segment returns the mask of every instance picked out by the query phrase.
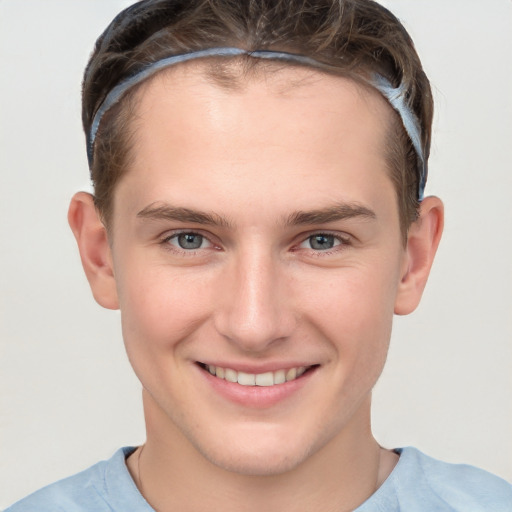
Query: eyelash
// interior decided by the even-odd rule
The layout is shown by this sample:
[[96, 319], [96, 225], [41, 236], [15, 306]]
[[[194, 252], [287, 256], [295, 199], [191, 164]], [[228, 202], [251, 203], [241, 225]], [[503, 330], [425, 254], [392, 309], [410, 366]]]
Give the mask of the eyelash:
[[[351, 237], [347, 235], [343, 236], [338, 233], [334, 233], [326, 231], [314, 232], [300, 235], [300, 242], [292, 247], [292, 252], [296, 252], [302, 249], [300, 246], [315, 237], [333, 237], [338, 243], [329, 249], [321, 250], [316, 250], [312, 248], [303, 248], [316, 257], [327, 256], [344, 250], [352, 245]], [[189, 230], [183, 230], [167, 234], [159, 242], [165, 249], [176, 254], [190, 257], [207, 248], [200, 247], [196, 249], [184, 249], [169, 243], [171, 240], [176, 239], [181, 235], [191, 235], [200, 237], [210, 245], [209, 247], [218, 250], [221, 248], [211, 240], [209, 236], [199, 231]]]
[[306, 250], [310, 251], [312, 256], [317, 257], [323, 257], [338, 253], [345, 250], [352, 245], [352, 241], [351, 237], [347, 235], [343, 235], [327, 231], [321, 231], [319, 232], [314, 232], [307, 234], [297, 246], [295, 246], [294, 250], [300, 250], [302, 244], [306, 243], [310, 240], [315, 237], [332, 237], [338, 243], [329, 249], [320, 250], [316, 250], [312, 248], [306, 248]]
[[176, 239], [181, 235], [191, 235], [201, 237], [202, 239], [210, 244], [209, 248], [213, 248], [218, 249], [217, 245], [211, 241], [209, 237], [201, 232], [197, 231], [189, 230], [183, 230], [175, 232], [171, 234], [167, 234], [161, 239], [159, 243], [163, 246], [165, 250], [172, 252], [172, 253], [184, 256], [195, 256], [200, 251], [205, 249], [201, 247], [194, 249], [184, 249], [169, 243], [171, 240]]

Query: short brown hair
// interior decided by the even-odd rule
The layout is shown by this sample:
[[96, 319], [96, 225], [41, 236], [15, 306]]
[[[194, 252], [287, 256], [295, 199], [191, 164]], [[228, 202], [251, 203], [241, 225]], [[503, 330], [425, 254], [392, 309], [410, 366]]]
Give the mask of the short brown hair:
[[[121, 12], [99, 38], [85, 72], [83, 83], [82, 119], [85, 132], [89, 133], [95, 113], [113, 87], [150, 64], [170, 56], [220, 46], [235, 46], [251, 51], [272, 49], [305, 55], [327, 65], [332, 72], [359, 80], [371, 73], [378, 73], [388, 79], [394, 87], [404, 87], [407, 103], [419, 121], [422, 137], [421, 142], [425, 163], [429, 156], [433, 110], [433, 102], [430, 86], [410, 36], [396, 17], [381, 5], [371, 0], [142, 0]], [[106, 113], [101, 122], [94, 146], [90, 170], [95, 192], [95, 203], [107, 227], [111, 216], [113, 192], [116, 184], [126, 169], [131, 147], [129, 126], [134, 106], [133, 100], [136, 87]], [[418, 156], [397, 114], [388, 135], [387, 163], [397, 194], [401, 230], [405, 240], [409, 225], [417, 219], [419, 206], [418, 189]], [[252, 59], [256, 67], [258, 59]]]

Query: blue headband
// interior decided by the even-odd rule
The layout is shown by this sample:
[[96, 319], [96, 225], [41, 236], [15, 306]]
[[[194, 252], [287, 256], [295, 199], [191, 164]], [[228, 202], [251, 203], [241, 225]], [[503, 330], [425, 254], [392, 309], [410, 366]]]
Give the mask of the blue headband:
[[[317, 68], [331, 68], [329, 66], [309, 57], [290, 53], [266, 50], [258, 51], [249, 51], [232, 47], [222, 47], [218, 48], [211, 48], [165, 58], [150, 64], [139, 72], [118, 84], [110, 91], [96, 112], [92, 122], [90, 130], [87, 136], [87, 151], [90, 169], [92, 168], [94, 145], [99, 126], [105, 113], [117, 103], [128, 90], [162, 70], [179, 63], [204, 57], [219, 56], [224, 57], [246, 55], [256, 58], [286, 61]], [[419, 178], [418, 195], [420, 202], [423, 198], [427, 175], [427, 163], [424, 158], [421, 141], [421, 128], [415, 115], [406, 102], [406, 90], [403, 84], [398, 88], [394, 88], [387, 78], [375, 73], [368, 84], [380, 92], [399, 115], [416, 152], [418, 159], [418, 172]]]

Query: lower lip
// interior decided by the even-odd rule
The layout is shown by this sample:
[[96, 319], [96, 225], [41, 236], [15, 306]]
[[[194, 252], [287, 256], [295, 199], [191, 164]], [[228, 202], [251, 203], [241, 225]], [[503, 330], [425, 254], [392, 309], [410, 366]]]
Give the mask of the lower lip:
[[288, 399], [297, 394], [310, 380], [317, 369], [316, 367], [310, 369], [300, 377], [294, 380], [281, 384], [270, 386], [244, 386], [237, 383], [233, 383], [214, 376], [202, 368], [198, 367], [199, 371], [207, 382], [214, 390], [218, 394], [222, 397], [236, 404], [252, 408], [268, 408]]

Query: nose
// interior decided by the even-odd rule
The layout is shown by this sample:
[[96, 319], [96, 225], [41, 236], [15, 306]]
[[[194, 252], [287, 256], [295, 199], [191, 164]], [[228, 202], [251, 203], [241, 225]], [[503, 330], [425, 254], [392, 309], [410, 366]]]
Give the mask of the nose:
[[289, 280], [284, 263], [268, 252], [251, 250], [235, 258], [222, 274], [219, 286], [220, 291], [216, 307], [215, 322], [217, 331], [231, 343], [236, 345], [239, 350], [246, 352], [263, 352], [276, 342], [289, 338], [295, 330], [297, 321], [294, 313], [293, 300]]

